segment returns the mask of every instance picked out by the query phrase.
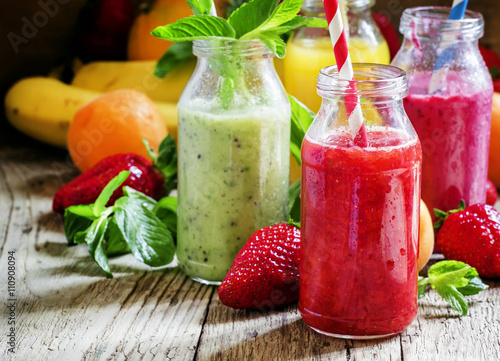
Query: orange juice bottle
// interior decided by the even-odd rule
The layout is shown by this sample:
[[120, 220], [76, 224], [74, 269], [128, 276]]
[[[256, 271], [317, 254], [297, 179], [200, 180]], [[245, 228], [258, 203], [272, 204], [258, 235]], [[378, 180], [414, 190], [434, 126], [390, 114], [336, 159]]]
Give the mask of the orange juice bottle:
[[[284, 59], [284, 84], [287, 92], [295, 97], [316, 113], [319, 109], [321, 104], [321, 98], [316, 91], [316, 80], [322, 68], [335, 64], [333, 49], [329, 33], [327, 28], [303, 28], [294, 32], [287, 44], [287, 53]], [[339, 0], [346, 34], [348, 41], [349, 52], [352, 62], [377, 63], [386, 65], [390, 64], [390, 55], [388, 46], [371, 16], [371, 8], [374, 4], [375, 0]], [[302, 7], [302, 15], [309, 17], [318, 17], [326, 19], [324, 8], [322, 0], [304, 0]], [[291, 163], [291, 181], [297, 180], [300, 176], [300, 169], [294, 159]]]

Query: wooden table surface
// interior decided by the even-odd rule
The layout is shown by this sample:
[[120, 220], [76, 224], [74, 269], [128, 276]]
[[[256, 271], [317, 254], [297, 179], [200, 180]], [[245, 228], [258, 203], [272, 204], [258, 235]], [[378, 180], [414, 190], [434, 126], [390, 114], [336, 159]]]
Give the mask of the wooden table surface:
[[[325, 337], [309, 330], [301, 319], [295, 304], [282, 310], [266, 313], [233, 310], [222, 305], [218, 298], [216, 287], [202, 285], [189, 279], [177, 268], [150, 270], [127, 255], [110, 261], [115, 278], [106, 280], [91, 258], [84, 245], [67, 247], [60, 216], [51, 212], [52, 197], [59, 187], [78, 174], [66, 161], [66, 153], [37, 144], [15, 145], [10, 137], [0, 136], [0, 218], [0, 298], [2, 302], [0, 322], [0, 360], [94, 360], [382, 360], [496, 361], [500, 359], [500, 282], [486, 281], [491, 288], [469, 299], [469, 315], [461, 318], [442, 301], [432, 289], [419, 303], [418, 316], [403, 334], [388, 339], [369, 341], [349, 341]], [[15, 356], [7, 350], [11, 299], [15, 298]], [[13, 296], [7, 293], [8, 256], [13, 250], [15, 259], [15, 288]]]

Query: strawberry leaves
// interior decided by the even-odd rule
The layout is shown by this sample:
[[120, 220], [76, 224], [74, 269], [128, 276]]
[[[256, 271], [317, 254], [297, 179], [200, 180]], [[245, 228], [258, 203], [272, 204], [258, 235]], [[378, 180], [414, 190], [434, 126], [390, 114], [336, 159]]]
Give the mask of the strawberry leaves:
[[474, 295], [489, 287], [481, 281], [476, 269], [462, 262], [454, 261], [441, 261], [431, 266], [428, 271], [428, 277], [419, 277], [418, 284], [418, 299], [423, 298], [428, 284], [437, 291], [439, 295], [449, 303], [451, 307], [459, 312], [464, 316], [468, 314], [468, 303], [464, 296]]
[[[108, 257], [126, 253], [133, 253], [136, 259], [150, 266], [155, 267], [167, 265], [173, 260], [175, 252], [175, 245], [173, 237], [169, 229], [176, 221], [176, 211], [171, 200], [163, 201], [161, 207], [155, 200], [144, 194], [129, 187], [123, 187], [124, 196], [118, 199], [113, 206], [105, 207], [114, 191], [120, 187], [130, 175], [130, 171], [122, 171], [106, 185], [94, 204], [71, 206], [66, 209], [64, 223], [66, 236], [70, 244], [79, 243], [87, 244], [89, 252], [95, 261], [109, 278], [113, 277], [108, 262]], [[155, 213], [162, 211], [160, 217]], [[168, 211], [164, 210], [168, 205]]]

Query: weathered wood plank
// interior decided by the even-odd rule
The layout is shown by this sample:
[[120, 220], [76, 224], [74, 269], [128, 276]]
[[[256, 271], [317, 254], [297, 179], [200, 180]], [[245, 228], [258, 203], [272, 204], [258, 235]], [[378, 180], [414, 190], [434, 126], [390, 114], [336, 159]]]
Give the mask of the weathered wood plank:
[[[153, 270], [138, 262], [130, 255], [113, 259], [110, 263], [115, 279], [106, 279], [90, 257], [85, 246], [68, 247], [64, 236], [61, 217], [51, 212], [52, 197], [56, 190], [76, 174], [74, 170], [60, 162], [54, 166], [53, 162], [39, 155], [20, 151], [11, 151], [6, 157], [4, 152], [0, 158], [0, 211], [7, 216], [0, 217], [0, 233], [1, 238], [0, 264], [1, 276], [0, 289], [5, 290], [6, 250], [16, 250], [16, 293], [18, 297], [16, 313], [16, 359], [23, 360], [193, 360], [213, 288], [196, 283], [188, 279], [176, 268]], [[0, 347], [0, 359], [10, 359], [5, 347]]]
[[467, 297], [469, 301], [469, 315], [460, 318], [458, 313], [450, 308], [444, 300], [440, 299], [435, 291], [428, 292], [425, 298], [419, 301], [419, 314], [416, 322], [412, 324], [403, 336], [402, 346], [405, 360], [415, 359], [416, 354], [419, 361], [452, 360], [468, 361], [491, 360], [500, 360], [500, 323], [499, 319], [500, 309], [500, 284], [486, 281], [490, 285], [490, 289], [473, 296]]

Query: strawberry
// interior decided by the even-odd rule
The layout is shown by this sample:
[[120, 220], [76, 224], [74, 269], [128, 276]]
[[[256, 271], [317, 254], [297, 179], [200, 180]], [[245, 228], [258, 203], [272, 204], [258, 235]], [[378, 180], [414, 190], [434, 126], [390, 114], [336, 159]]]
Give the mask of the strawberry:
[[498, 195], [497, 190], [495, 186], [492, 181], [488, 179], [487, 181], [486, 190], [486, 204], [491, 205], [493, 206], [496, 202], [498, 198]]
[[446, 259], [461, 261], [469, 264], [477, 269], [479, 275], [490, 278], [496, 277], [500, 277], [500, 215], [492, 206], [483, 204], [475, 204], [464, 209], [464, 205], [462, 201], [458, 210], [446, 213], [438, 211], [436, 214], [440, 213], [445, 219], [437, 237], [437, 245]]
[[135, 154], [116, 154], [102, 160], [93, 167], [62, 187], [55, 195], [53, 201], [53, 211], [63, 214], [66, 207], [74, 205], [93, 204], [101, 192], [108, 182], [124, 170], [130, 170], [131, 174], [121, 187], [114, 192], [107, 205], [114, 205], [114, 201], [123, 195], [122, 186], [128, 186], [156, 199], [160, 198], [165, 194], [164, 179], [163, 175], [152, 165], [152, 163], [143, 157]]
[[218, 292], [221, 302], [227, 306], [238, 309], [271, 309], [275, 307], [279, 307], [298, 300], [299, 290], [299, 264], [301, 256], [300, 235], [300, 229], [290, 224], [282, 223], [261, 229], [252, 234], [245, 245], [236, 256], [231, 268], [220, 286]]

